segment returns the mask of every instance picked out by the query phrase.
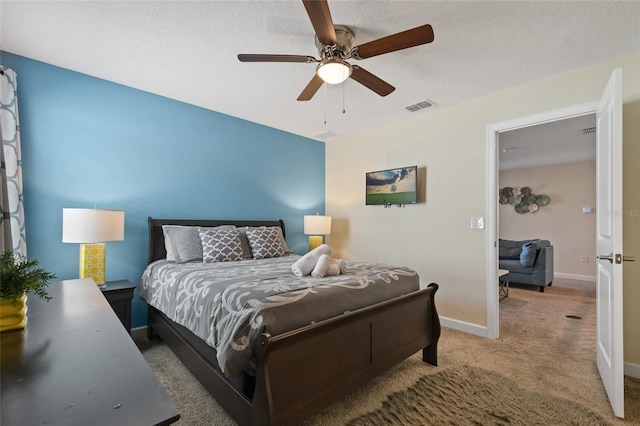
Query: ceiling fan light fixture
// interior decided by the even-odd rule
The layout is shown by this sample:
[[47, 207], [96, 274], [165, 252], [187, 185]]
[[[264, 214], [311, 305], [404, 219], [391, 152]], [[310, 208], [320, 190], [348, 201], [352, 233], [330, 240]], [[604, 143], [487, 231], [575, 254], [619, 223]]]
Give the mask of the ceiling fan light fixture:
[[329, 84], [339, 84], [343, 82], [348, 78], [349, 78], [352, 72], [352, 68], [350, 64], [343, 60], [338, 58], [333, 58], [331, 59], [323, 59], [317, 68], [316, 73], [323, 81]]

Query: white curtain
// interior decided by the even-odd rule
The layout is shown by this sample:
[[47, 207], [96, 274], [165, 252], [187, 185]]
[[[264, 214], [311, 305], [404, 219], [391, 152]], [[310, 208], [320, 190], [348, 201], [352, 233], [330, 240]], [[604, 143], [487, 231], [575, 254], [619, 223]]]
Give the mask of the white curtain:
[[26, 257], [27, 253], [23, 203], [22, 167], [20, 143], [20, 132], [18, 114], [17, 83], [16, 73], [10, 69], [0, 66], [0, 132], [2, 141], [0, 185], [0, 209], [2, 214], [0, 218], [0, 251], [12, 250], [14, 254]]

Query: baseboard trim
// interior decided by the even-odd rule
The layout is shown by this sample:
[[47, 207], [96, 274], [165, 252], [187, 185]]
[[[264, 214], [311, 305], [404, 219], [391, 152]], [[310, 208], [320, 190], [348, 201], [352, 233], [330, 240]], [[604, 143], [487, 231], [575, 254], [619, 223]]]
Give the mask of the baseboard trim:
[[589, 276], [573, 274], [554, 272], [554, 278], [563, 278], [577, 280], [583, 281], [596, 282], [596, 277], [594, 276]]
[[146, 325], [141, 327], [132, 328], [131, 333], [132, 339], [134, 340], [138, 340], [143, 339], [147, 337], [147, 327]]
[[488, 337], [488, 330], [486, 326], [479, 326], [479, 325], [462, 321], [453, 319], [447, 317], [439, 316], [440, 320], [441, 326], [453, 329], [482, 337]]
[[640, 365], [627, 362], [627, 363], [624, 364], [624, 374], [628, 376], [633, 378], [640, 379]]

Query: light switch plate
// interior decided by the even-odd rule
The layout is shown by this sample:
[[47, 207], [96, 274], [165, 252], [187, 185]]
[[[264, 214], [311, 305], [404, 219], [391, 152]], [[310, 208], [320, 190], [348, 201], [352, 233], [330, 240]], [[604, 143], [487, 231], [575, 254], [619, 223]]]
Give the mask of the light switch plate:
[[471, 217], [471, 229], [484, 229], [484, 218], [482, 217]]

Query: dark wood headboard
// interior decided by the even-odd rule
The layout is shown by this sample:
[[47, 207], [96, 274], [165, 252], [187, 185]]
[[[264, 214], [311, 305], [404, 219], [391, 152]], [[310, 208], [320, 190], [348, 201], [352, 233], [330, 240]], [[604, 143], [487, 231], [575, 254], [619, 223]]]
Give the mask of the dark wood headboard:
[[279, 226], [282, 230], [283, 236], [286, 237], [284, 221], [282, 219], [269, 221], [263, 220], [212, 220], [182, 219], [157, 219], [150, 217], [148, 218], [149, 236], [148, 262], [150, 263], [156, 260], [162, 259], [166, 257], [166, 252], [162, 227], [164, 225], [200, 226], [205, 227], [211, 227], [223, 225], [232, 225], [240, 227], [249, 226], [253, 227], [260, 226]]

